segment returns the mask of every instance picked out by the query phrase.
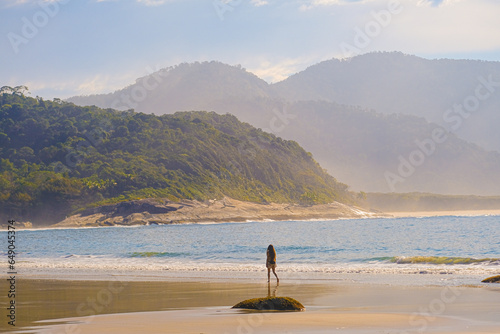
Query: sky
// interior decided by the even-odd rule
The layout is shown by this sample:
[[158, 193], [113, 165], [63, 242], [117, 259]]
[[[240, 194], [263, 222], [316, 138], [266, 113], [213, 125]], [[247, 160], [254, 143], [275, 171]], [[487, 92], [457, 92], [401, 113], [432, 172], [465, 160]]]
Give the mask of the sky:
[[136, 79], [159, 69], [187, 62], [216, 60], [232, 65], [239, 65], [270, 83], [277, 82], [318, 62], [334, 58], [346, 58], [374, 51], [398, 51], [430, 59], [441, 58], [500, 61], [500, 1], [496, 0], [0, 0], [0, 86], [28, 85], [32, 96], [40, 96], [47, 99], [112, 92], [134, 83]]

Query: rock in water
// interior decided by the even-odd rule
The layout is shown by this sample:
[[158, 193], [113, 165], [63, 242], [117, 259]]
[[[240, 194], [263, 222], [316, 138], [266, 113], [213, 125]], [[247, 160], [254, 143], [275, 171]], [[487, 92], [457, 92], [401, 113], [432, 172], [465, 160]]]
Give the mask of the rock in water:
[[243, 301], [233, 306], [233, 308], [264, 310], [292, 311], [304, 311], [305, 307], [301, 303], [294, 299], [289, 297], [267, 297], [263, 298], [256, 298]]
[[485, 283], [500, 283], [500, 275], [491, 277], [488, 278], [483, 280], [482, 282]]

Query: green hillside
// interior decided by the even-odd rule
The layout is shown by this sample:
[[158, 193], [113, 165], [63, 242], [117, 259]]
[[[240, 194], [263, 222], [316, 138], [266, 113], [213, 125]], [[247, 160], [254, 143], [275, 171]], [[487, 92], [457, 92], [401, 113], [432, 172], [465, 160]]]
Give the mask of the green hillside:
[[172, 115], [157, 116], [129, 111], [124, 112], [94, 107], [81, 107], [58, 100], [50, 101], [25, 97], [19, 93], [0, 94], [0, 208], [2, 219], [30, 220], [36, 224], [52, 223], [81, 208], [139, 198], [200, 199], [220, 198], [224, 195], [237, 199], [258, 202], [285, 202], [324, 203], [334, 201], [351, 202], [352, 198], [346, 186], [329, 175], [295, 141], [286, 141], [241, 122], [235, 116], [204, 112], [179, 112]]

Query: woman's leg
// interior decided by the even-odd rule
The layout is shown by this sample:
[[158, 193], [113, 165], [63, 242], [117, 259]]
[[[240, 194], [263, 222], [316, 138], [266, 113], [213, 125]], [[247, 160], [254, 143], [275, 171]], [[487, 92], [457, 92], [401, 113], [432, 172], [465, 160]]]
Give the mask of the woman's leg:
[[[279, 279], [275, 271], [275, 268], [272, 268], [273, 273], [275, 276], [277, 280], [278, 283], [279, 281]], [[269, 271], [268, 273], [268, 278], [269, 276]]]
[[269, 268], [267, 268], [267, 272], [268, 282], [270, 282], [270, 273], [271, 269]]

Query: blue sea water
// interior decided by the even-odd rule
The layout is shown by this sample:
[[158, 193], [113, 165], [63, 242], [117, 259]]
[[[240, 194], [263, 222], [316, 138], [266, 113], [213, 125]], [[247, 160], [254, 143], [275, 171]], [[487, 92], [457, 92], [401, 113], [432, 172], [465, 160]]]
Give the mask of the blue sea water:
[[[260, 222], [207, 224], [190, 224], [124, 227], [111, 227], [68, 229], [18, 230], [16, 236], [17, 263], [19, 267], [44, 269], [61, 268], [136, 270], [261, 271], [265, 262], [265, 252], [268, 245], [272, 243], [276, 247], [278, 267], [282, 272], [368, 272], [412, 272], [424, 270], [440, 272], [444, 270], [484, 274], [500, 270], [500, 216], [461, 217], [447, 216], [446, 217], [367, 219], [308, 221]], [[6, 240], [6, 232], [2, 231], [1, 238]]]

